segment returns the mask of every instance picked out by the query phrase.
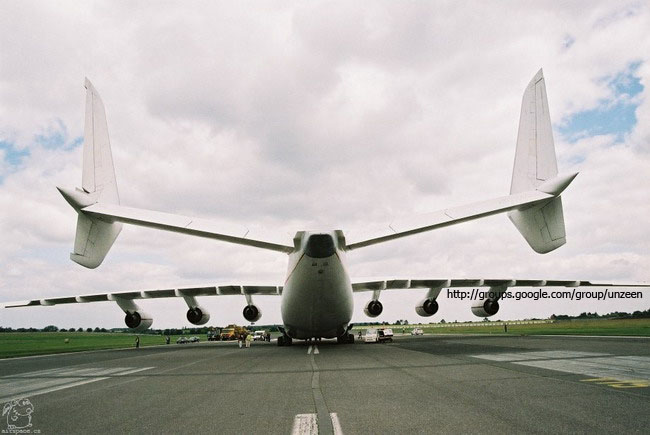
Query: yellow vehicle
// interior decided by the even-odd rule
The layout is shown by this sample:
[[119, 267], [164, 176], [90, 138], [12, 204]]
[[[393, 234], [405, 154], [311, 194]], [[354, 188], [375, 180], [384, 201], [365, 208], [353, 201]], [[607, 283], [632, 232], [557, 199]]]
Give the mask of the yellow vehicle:
[[235, 325], [229, 325], [222, 329], [220, 335], [220, 340], [236, 340], [239, 335], [246, 335], [249, 333], [246, 328]]

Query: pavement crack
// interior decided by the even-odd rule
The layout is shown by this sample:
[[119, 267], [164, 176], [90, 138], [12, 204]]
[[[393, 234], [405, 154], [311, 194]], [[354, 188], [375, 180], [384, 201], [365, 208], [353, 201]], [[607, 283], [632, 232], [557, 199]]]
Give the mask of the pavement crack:
[[334, 435], [334, 429], [330, 415], [329, 409], [323, 395], [320, 384], [320, 371], [313, 354], [310, 354], [310, 362], [312, 370], [312, 375], [311, 386], [314, 403], [316, 410], [318, 422], [318, 431], [319, 435]]

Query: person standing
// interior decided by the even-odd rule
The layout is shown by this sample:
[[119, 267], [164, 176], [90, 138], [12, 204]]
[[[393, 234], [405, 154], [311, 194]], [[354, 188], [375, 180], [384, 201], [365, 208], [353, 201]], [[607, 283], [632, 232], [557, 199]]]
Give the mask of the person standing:
[[135, 343], [135, 347], [136, 349], [140, 347], [140, 341], [139, 336], [136, 336]]
[[238, 345], [241, 350], [243, 343], [243, 338], [241, 332], [237, 337], [238, 341]]
[[245, 339], [246, 341], [246, 348], [250, 348], [251, 344], [252, 340], [253, 342], [253, 338], [252, 334], [248, 334]]

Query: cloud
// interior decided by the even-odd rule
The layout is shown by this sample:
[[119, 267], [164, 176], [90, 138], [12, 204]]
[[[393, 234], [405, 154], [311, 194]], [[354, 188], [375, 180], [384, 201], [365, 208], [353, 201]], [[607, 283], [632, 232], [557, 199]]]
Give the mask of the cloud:
[[[282, 283], [287, 264], [280, 254], [126, 226], [103, 266], [87, 271], [68, 260], [75, 233], [75, 214], [53, 187], [80, 185], [84, 94], [83, 77], [90, 77], [105, 103], [121, 199], [123, 204], [225, 221], [290, 240], [298, 229], [344, 228], [349, 234], [399, 218], [505, 194], [509, 186], [522, 91], [534, 73], [543, 65], [561, 172], [582, 172], [563, 196], [569, 243], [544, 257], [533, 253], [504, 216], [497, 216], [349, 253], [352, 276], [495, 277], [540, 277], [648, 280], [650, 234], [644, 224], [649, 212], [650, 106], [647, 97], [650, 74], [650, 9], [642, 3], [539, 4], [535, 2], [458, 4], [378, 2], [361, 6], [347, 2], [286, 3], [270, 6], [246, 3], [220, 4], [198, 2], [165, 4], [96, 2], [51, 5], [33, 2], [8, 2], [0, 30], [0, 146], [1, 267], [0, 300], [201, 283]], [[0, 324], [19, 326], [54, 323], [62, 327], [117, 326], [123, 314], [112, 304], [1, 312]], [[590, 301], [517, 304], [508, 301], [499, 317], [541, 316], [568, 311], [594, 311]], [[412, 310], [422, 291], [385, 296], [386, 320], [419, 320]], [[155, 301], [146, 305], [160, 327], [184, 323], [183, 301]], [[206, 300], [216, 323], [241, 322], [242, 297]], [[472, 319], [467, 303], [444, 299], [437, 319]], [[278, 302], [263, 298], [264, 321], [280, 322]], [[355, 320], [363, 321], [363, 295], [355, 296]], [[625, 120], [611, 122], [618, 109]]]

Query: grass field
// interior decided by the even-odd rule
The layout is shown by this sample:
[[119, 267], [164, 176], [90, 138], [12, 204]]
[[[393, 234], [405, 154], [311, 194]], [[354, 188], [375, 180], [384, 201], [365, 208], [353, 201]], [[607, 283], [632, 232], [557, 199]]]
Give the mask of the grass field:
[[[557, 321], [553, 323], [531, 324], [520, 325], [516, 324], [508, 324], [508, 332], [504, 332], [504, 323], [510, 322], [490, 322], [475, 324], [476, 326], [449, 323], [442, 326], [438, 324], [434, 326], [426, 324], [418, 325], [390, 325], [394, 332], [401, 333], [403, 328], [407, 334], [415, 327], [421, 328], [427, 334], [446, 334], [455, 333], [517, 335], [567, 334], [582, 335], [610, 335], [633, 336], [650, 336], [650, 319], [591, 319], [589, 320], [573, 320]], [[367, 327], [354, 328], [355, 333], [360, 329], [366, 329]]]
[[[134, 347], [136, 334], [115, 333], [56, 332], [37, 332], [35, 333], [0, 333], [0, 358], [45, 354], [91, 350]], [[140, 335], [140, 346], [163, 345], [165, 341], [163, 336], [149, 335]], [[175, 345], [178, 336], [171, 336], [171, 345]], [[205, 336], [200, 336], [201, 341], [205, 341]]]
[[[467, 334], [526, 335], [555, 334], [643, 336], [650, 336], [650, 319], [596, 319], [592, 320], [569, 320], [538, 324], [508, 324], [508, 333], [504, 331], [504, 322], [474, 323], [475, 326], [449, 323], [444, 325], [388, 325], [398, 334], [402, 332], [409, 333], [415, 327], [422, 328], [426, 334], [443, 334], [460, 333]], [[54, 332], [47, 333], [38, 332], [36, 333], [0, 333], [0, 358], [92, 350], [134, 347], [136, 334], [116, 333]], [[140, 346], [163, 345], [165, 341], [163, 336], [140, 334]], [[369, 328], [365, 326], [352, 328], [354, 334]], [[171, 346], [176, 344], [176, 339], [180, 336], [171, 336]], [[200, 340], [205, 342], [205, 335], [199, 335]]]

